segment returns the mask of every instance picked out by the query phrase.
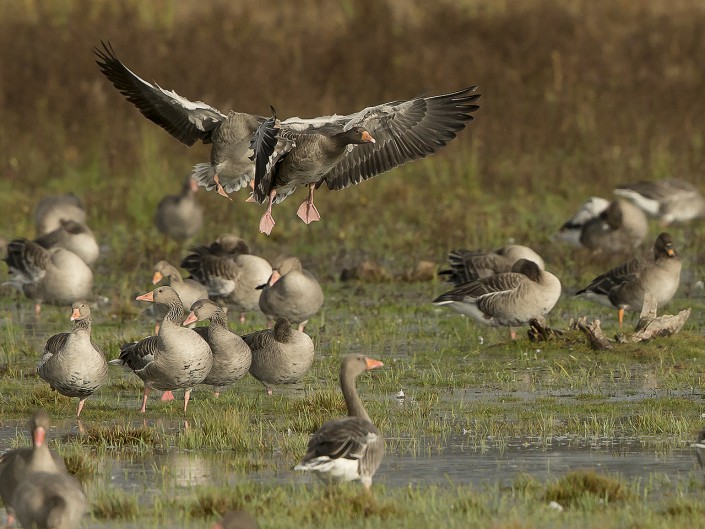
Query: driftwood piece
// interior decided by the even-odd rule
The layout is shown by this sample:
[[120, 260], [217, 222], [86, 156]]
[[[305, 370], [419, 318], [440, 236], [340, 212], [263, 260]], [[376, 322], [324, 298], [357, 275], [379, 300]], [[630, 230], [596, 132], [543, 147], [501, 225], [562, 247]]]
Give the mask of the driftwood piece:
[[614, 348], [611, 342], [607, 337], [602, 330], [600, 326], [600, 320], [594, 320], [588, 323], [585, 316], [579, 318], [574, 324], [574, 326], [586, 335], [592, 348], [598, 350], [606, 350]]
[[527, 332], [528, 338], [532, 341], [547, 341], [555, 338], [563, 334], [563, 331], [562, 331], [548, 327], [544, 319], [533, 318], [529, 322], [529, 329]]

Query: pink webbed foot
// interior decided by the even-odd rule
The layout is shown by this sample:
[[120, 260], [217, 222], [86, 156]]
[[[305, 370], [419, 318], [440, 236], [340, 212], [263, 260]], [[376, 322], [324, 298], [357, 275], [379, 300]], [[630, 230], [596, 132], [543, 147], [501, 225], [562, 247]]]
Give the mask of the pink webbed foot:
[[175, 398], [172, 391], [165, 391], [162, 393], [161, 400], [162, 401], [171, 401], [175, 399]]
[[84, 398], [79, 401], [77, 413], [76, 417], [80, 417], [80, 414], [84, 406], [85, 401], [86, 399]]
[[224, 189], [219, 180], [219, 175], [215, 174], [217, 175], [214, 175], [214, 180], [218, 194], [232, 201], [232, 199], [227, 193]]
[[275, 224], [275, 222], [270, 212], [268, 210], [262, 217], [260, 221], [259, 228], [260, 232], [265, 234], [270, 235], [273, 228]]
[[316, 221], [320, 221], [320, 215], [314, 203], [307, 200], [300, 205], [297, 211], [297, 215], [301, 220], [307, 224]]

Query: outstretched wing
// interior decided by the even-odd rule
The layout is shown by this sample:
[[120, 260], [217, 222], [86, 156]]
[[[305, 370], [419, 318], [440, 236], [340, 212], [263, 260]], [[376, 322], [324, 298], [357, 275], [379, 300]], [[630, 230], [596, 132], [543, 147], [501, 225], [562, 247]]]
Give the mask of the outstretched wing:
[[192, 146], [196, 141], [211, 142], [211, 133], [227, 117], [218, 110], [200, 101], [193, 102], [180, 96], [173, 91], [165, 90], [155, 84], [147, 82], [128, 69], [117, 57], [110, 43], [102, 42], [103, 50], [94, 47], [94, 52], [98, 58], [96, 61], [101, 71], [124, 96], [139, 109], [144, 116], [161, 127], [178, 140], [188, 146]]

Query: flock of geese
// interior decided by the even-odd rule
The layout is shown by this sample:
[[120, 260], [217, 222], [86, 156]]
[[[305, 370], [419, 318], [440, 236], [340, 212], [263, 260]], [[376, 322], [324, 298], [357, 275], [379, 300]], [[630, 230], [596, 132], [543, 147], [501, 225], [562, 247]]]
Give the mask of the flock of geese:
[[[107, 380], [110, 364], [130, 370], [144, 382], [140, 409], [144, 414], [151, 390], [161, 390], [163, 400], [173, 399], [173, 390], [184, 389], [184, 413], [192, 390], [198, 384], [212, 385], [215, 395], [250, 374], [263, 383], [269, 395], [276, 385], [295, 383], [312, 367], [315, 345], [304, 329], [307, 322], [321, 307], [325, 298], [318, 282], [295, 257], [286, 257], [273, 264], [251, 252], [244, 239], [225, 233], [209, 244], [193, 247], [179, 265], [190, 275], [186, 279], [174, 264], [160, 260], [153, 268], [154, 289], [135, 298], [155, 305], [155, 334], [121, 346], [119, 357], [110, 361], [91, 338], [91, 310], [88, 302], [94, 282], [91, 266], [100, 254], [78, 197], [67, 195], [44, 199], [36, 208], [37, 239], [18, 238], [8, 242], [5, 259], [10, 271], [9, 283], [34, 301], [37, 314], [43, 302], [71, 307], [72, 330], [49, 337], [37, 367], [38, 374], [59, 394], [78, 399], [77, 417], [88, 398]], [[252, 191], [248, 200], [268, 205], [258, 227], [268, 235], [275, 225], [271, 208], [302, 186], [309, 191], [297, 214], [306, 223], [321, 219], [313, 200], [314, 191], [324, 183], [332, 190], [344, 189], [402, 164], [437, 152], [472, 120], [479, 96], [473, 87], [438, 96], [416, 98], [369, 107], [354, 114], [280, 120], [231, 111], [226, 114], [202, 102], [193, 102], [138, 77], [120, 61], [109, 43], [95, 50], [100, 70], [141, 113], [188, 147], [199, 141], [212, 144], [210, 162], [196, 165], [179, 195], [167, 197], [158, 204], [154, 222], [159, 231], [177, 240], [188, 241], [200, 228], [204, 213], [193, 197], [197, 184], [226, 197], [244, 187]], [[447, 257], [451, 268], [441, 272], [455, 287], [432, 301], [467, 315], [485, 325], [516, 327], [546, 316], [561, 296], [561, 281], [547, 270], [541, 256], [527, 246], [511, 245], [492, 252], [455, 250]], [[691, 184], [673, 179], [619, 187], [615, 201], [593, 197], [566, 223], [555, 237], [606, 255], [635, 251], [649, 233], [645, 213], [659, 218], [666, 224], [705, 215], [705, 200]], [[46, 447], [49, 416], [40, 409], [30, 419], [33, 447], [10, 450], [0, 458], [0, 491], [10, 522], [16, 517], [23, 527], [76, 527], [88, 506], [79, 482], [67, 474], [63, 461]], [[360, 374], [382, 367], [384, 363], [361, 355], [345, 355], [341, 361], [340, 384], [349, 416], [329, 421], [313, 434], [297, 470], [310, 471], [332, 481], [359, 480], [368, 489], [384, 455], [384, 435], [374, 426], [357, 393], [355, 381]], [[664, 232], [656, 237], [651, 258], [634, 258], [600, 275], [577, 294], [618, 309], [621, 327], [624, 310], [640, 310], [646, 293], [651, 293], [659, 306], [671, 300], [679, 284], [681, 263], [670, 235]], [[229, 330], [228, 313], [234, 311], [242, 322], [252, 311], [262, 311], [272, 325], [243, 337]], [[224, 518], [221, 528], [237, 527], [248, 515], [234, 512]]]

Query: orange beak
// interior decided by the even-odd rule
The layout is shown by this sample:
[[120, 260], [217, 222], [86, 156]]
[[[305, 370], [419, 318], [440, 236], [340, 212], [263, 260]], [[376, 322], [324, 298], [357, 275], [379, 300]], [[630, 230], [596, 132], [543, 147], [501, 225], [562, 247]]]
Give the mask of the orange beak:
[[367, 370], [377, 369], [375, 368], [383, 367], [384, 364], [381, 361], [369, 358], [366, 358], [366, 362]]
[[80, 319], [81, 317], [80, 309], [78, 308], [74, 308], [72, 311], [71, 318], [70, 316], [70, 321], [74, 321]]
[[277, 270], [273, 270], [268, 283], [271, 286], [275, 284], [281, 277], [281, 273]]
[[199, 320], [193, 311], [191, 311], [187, 317], [183, 322], [182, 325], [185, 326], [195, 322]]
[[154, 293], [155, 292], [151, 291], [149, 292], [141, 295], [137, 297], [136, 296], [136, 300], [146, 301], [150, 302], [154, 302]]
[[160, 271], [155, 271], [152, 279], [152, 283], [155, 284], [159, 283], [163, 278], [163, 276]]
[[675, 250], [674, 252], [673, 248], [668, 248], [666, 251], [667, 255], [670, 257], [674, 257], [675, 255]]
[[43, 445], [45, 440], [46, 432], [44, 428], [42, 427], [38, 427], [34, 430], [33, 439], [34, 445], [38, 447]]
[[371, 143], [376, 143], [376, 141], [371, 135], [368, 131], [363, 131], [361, 137], [364, 142]]

